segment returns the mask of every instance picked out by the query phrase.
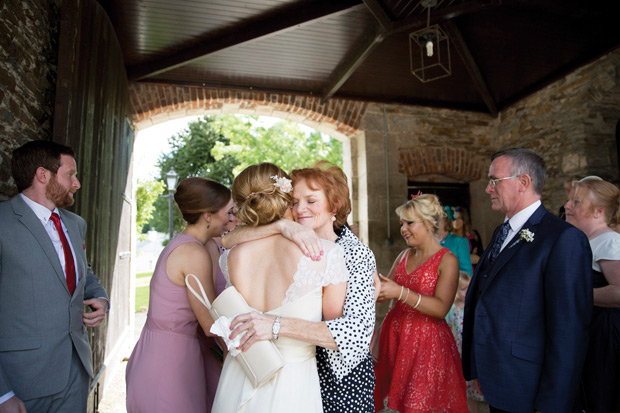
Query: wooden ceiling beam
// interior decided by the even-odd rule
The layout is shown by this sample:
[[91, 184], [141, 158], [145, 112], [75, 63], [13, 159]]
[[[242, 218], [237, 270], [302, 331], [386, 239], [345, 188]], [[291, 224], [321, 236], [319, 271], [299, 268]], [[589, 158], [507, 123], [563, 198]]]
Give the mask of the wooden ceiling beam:
[[333, 71], [332, 79], [323, 91], [322, 96], [323, 100], [331, 98], [350, 77], [365, 60], [385, 38], [385, 30], [382, 28], [378, 28], [375, 32], [364, 40], [350, 58], [343, 59], [343, 63]]
[[366, 7], [357, 0], [321, 0], [317, 2], [303, 3], [296, 3], [292, 6], [281, 9], [266, 15], [262, 15], [213, 35], [206, 36], [196, 41], [192, 41], [191, 44], [177, 52], [142, 64], [127, 67], [127, 76], [130, 81], [136, 81], [177, 68], [212, 53], [260, 38], [287, 30], [296, 28], [300, 25], [342, 13]]
[[482, 98], [488, 109], [490, 114], [494, 117], [498, 116], [497, 106], [489, 90], [487, 83], [484, 78], [461, 33], [456, 24], [449, 20], [442, 23], [442, 25], [446, 30], [451, 43], [457, 51], [469, 74], [478, 92]]
[[376, 0], [363, 0], [365, 5], [386, 32], [387, 31], [391, 30], [393, 24], [392, 20], [386, 12], [382, 5]]
[[[472, 0], [453, 6], [431, 10], [430, 17], [430, 24], [435, 24], [458, 17], [459, 16], [478, 12], [486, 8], [498, 6], [501, 4], [501, 0]], [[427, 24], [427, 13], [425, 12], [414, 17], [396, 22], [392, 25], [391, 30], [386, 34], [390, 35], [395, 33], [423, 27]]]

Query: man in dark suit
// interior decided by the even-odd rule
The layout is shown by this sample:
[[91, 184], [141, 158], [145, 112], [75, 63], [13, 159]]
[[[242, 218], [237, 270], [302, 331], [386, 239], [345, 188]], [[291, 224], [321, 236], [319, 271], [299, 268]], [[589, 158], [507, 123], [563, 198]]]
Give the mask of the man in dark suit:
[[[13, 151], [12, 166], [13, 177], [20, 193], [8, 201], [0, 203], [0, 412], [81, 412], [85, 412], [88, 397], [89, 377], [93, 377], [90, 347], [85, 327], [95, 327], [102, 322], [109, 307], [107, 294], [87, 264], [84, 243], [86, 224], [82, 217], [61, 208], [73, 205], [75, 191], [80, 188], [73, 152], [71, 148], [48, 141], [32, 141]], [[84, 306], [89, 306], [93, 311], [84, 311]]]
[[492, 158], [486, 191], [491, 197], [492, 209], [506, 213], [505, 223], [496, 229], [491, 243], [481, 258], [467, 293], [464, 316], [462, 355], [464, 375], [467, 380], [475, 379], [493, 411], [528, 412], [569, 412], [577, 390], [587, 346], [587, 335], [592, 307], [591, 263], [592, 259], [588, 240], [582, 232], [548, 212], [540, 202], [545, 176], [545, 164], [541, 157], [529, 149], [517, 148], [496, 153]]

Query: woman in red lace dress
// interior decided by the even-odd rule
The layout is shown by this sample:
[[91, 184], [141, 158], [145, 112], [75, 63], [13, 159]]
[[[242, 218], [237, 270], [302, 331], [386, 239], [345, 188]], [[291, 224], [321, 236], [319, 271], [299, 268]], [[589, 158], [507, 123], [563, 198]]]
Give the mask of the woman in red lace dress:
[[466, 401], [466, 387], [462, 372], [460, 358], [453, 335], [444, 318], [452, 305], [458, 284], [458, 259], [447, 249], [440, 246], [436, 239], [439, 224], [445, 213], [436, 196], [425, 194], [416, 197], [396, 209], [401, 225], [401, 234], [409, 247], [398, 255], [388, 277], [381, 276], [383, 282], [379, 302], [395, 299], [396, 304], [387, 315], [381, 328], [379, 361], [376, 368], [375, 411], [383, 410], [387, 397], [387, 408], [402, 412], [436, 411], [449, 412], [468, 412]]

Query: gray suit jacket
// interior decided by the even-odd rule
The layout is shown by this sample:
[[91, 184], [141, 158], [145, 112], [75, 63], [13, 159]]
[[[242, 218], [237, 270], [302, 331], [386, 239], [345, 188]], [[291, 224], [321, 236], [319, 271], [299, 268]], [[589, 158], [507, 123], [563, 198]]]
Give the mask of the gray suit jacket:
[[82, 320], [83, 300], [100, 297], [107, 298], [107, 294], [88, 265], [83, 245], [86, 231], [86, 222], [76, 214], [60, 209], [59, 214], [68, 231], [75, 254], [76, 267], [80, 278], [73, 296], [69, 294], [61, 264], [48, 235], [38, 218], [19, 195], [8, 201], [0, 203], [0, 395], [13, 391], [22, 401], [54, 394], [62, 390], [68, 382], [72, 352], [74, 347], [87, 373], [93, 377], [90, 347], [85, 327]]

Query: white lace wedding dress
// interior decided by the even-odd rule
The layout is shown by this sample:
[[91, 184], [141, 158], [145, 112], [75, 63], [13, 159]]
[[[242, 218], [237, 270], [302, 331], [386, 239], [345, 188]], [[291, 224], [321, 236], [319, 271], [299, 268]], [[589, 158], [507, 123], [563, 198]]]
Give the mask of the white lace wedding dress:
[[[255, 389], [249, 381], [241, 367], [234, 357], [228, 355], [224, 364], [213, 406], [212, 413], [244, 412], [253, 413], [260, 412], [279, 413], [311, 413], [323, 411], [315, 355], [316, 345], [295, 340], [282, 336], [275, 342], [285, 361], [285, 365], [270, 381]], [[328, 241], [324, 241], [325, 256], [321, 261], [315, 262], [306, 257], [301, 258], [297, 266], [293, 284], [288, 289], [281, 307], [265, 312], [270, 314], [315, 321], [322, 321], [322, 287], [334, 283], [346, 282], [349, 278], [345, 265], [344, 252], [341, 247]], [[227, 256], [229, 251], [225, 251], [220, 260], [220, 265], [224, 274], [228, 280]]]

